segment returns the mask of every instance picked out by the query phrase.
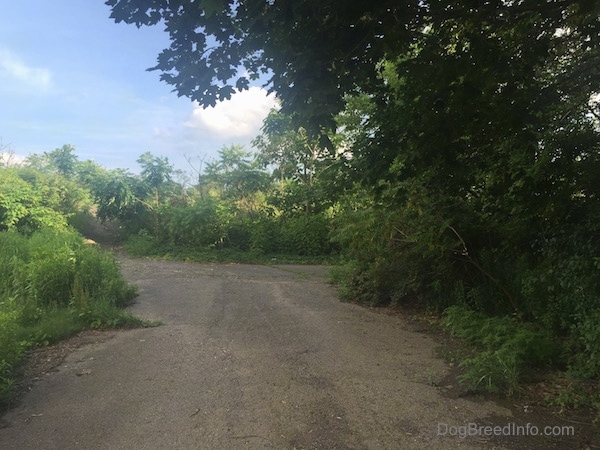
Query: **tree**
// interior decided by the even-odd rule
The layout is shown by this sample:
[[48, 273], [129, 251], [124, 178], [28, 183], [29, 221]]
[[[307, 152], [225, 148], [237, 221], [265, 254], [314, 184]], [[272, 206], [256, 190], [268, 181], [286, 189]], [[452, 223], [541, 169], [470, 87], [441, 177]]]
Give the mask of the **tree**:
[[150, 152], [146, 152], [139, 157], [137, 161], [141, 168], [141, 181], [145, 184], [148, 191], [152, 193], [153, 197], [154, 207], [158, 207], [160, 203], [160, 197], [164, 195], [170, 195], [175, 187], [172, 178], [174, 171], [172, 166], [166, 157], [156, 157]]
[[259, 206], [257, 202], [256, 195], [266, 189], [269, 185], [268, 174], [262, 170], [258, 161], [240, 145], [223, 146], [219, 153], [219, 159], [206, 165], [205, 173], [200, 176], [199, 188], [211, 186], [217, 189], [221, 198], [234, 201], [240, 209], [252, 215]]
[[78, 157], [74, 154], [75, 148], [71, 145], [67, 144], [60, 148], [58, 148], [48, 154], [49, 162], [55, 167], [59, 174], [67, 178], [72, 178], [76, 170], [78, 162]]
[[[369, 101], [353, 113], [352, 163], [365, 185], [373, 188], [375, 205], [372, 215], [392, 210], [381, 247], [390, 252], [387, 261], [403, 262], [394, 267], [381, 261], [380, 280], [404, 280], [394, 286], [385, 285], [379, 294], [386, 298], [434, 297], [431, 287], [447, 292], [460, 289], [471, 306], [496, 313], [516, 313], [530, 320], [543, 320], [565, 330], [571, 325], [558, 325], [557, 317], [567, 315], [568, 303], [590, 306], [594, 293], [574, 303], [579, 291], [595, 292], [592, 280], [598, 279], [590, 263], [580, 264], [576, 255], [595, 253], [588, 237], [598, 235], [600, 139], [591, 99], [600, 88], [594, 61], [600, 61], [598, 14], [583, 4], [552, 3], [533, 8], [534, 2], [499, 6], [496, 2], [467, 10], [457, 4], [452, 16], [442, 4], [431, 5], [429, 22], [407, 52], [389, 56], [378, 63], [381, 83], [368, 93]], [[550, 267], [563, 266], [568, 259], [573, 270], [570, 294], [556, 286], [552, 296], [542, 291]], [[405, 269], [417, 266], [416, 261], [427, 261], [417, 272]], [[373, 267], [364, 251], [366, 271]], [[368, 280], [372, 272], [357, 277]]]
[[[308, 214], [315, 210], [319, 212], [331, 205], [339, 195], [340, 187], [335, 185], [341, 178], [335, 170], [344, 164], [344, 157], [343, 152], [339, 152], [337, 145], [332, 149], [322, 146], [317, 139], [311, 138], [303, 127], [296, 127], [292, 118], [276, 110], [272, 110], [263, 122], [262, 133], [253, 140], [253, 145], [259, 150], [258, 159], [267, 166], [274, 166], [273, 178], [278, 180], [279, 194], [278, 206], [284, 211], [289, 212], [299, 209]], [[333, 141], [340, 141], [334, 137]]]
[[98, 208], [97, 215], [103, 222], [107, 220], [117, 220], [131, 232], [136, 232], [143, 228], [151, 227], [155, 221], [148, 218], [154, 210], [153, 206], [147, 202], [148, 188], [139, 178], [124, 170], [118, 169], [107, 172], [95, 180], [93, 191]]
[[57, 175], [46, 174], [27, 167], [19, 167], [17, 168], [0, 168], [0, 184], [2, 188], [0, 195], [0, 231], [15, 229], [29, 233], [44, 227], [63, 229], [67, 227], [67, 219], [83, 209], [89, 205], [89, 193], [71, 181]]
[[343, 94], [359, 87], [376, 76], [375, 63], [383, 57], [393, 42], [393, 47], [407, 43], [412, 33], [410, 21], [422, 14], [421, 2], [399, 3], [389, 0], [379, 2], [355, 1], [351, 3], [339, 0], [308, 0], [293, 2], [254, 0], [238, 1], [234, 0], [170, 1], [109, 0], [105, 3], [112, 8], [111, 18], [140, 26], [157, 24], [163, 21], [172, 41], [170, 48], [162, 51], [153, 70], [162, 71], [161, 79], [172, 85], [178, 94], [188, 96], [204, 106], [210, 106], [221, 100], [230, 98], [233, 93], [245, 89], [262, 75], [269, 75], [268, 85], [283, 101], [283, 112], [300, 114], [307, 121], [304, 125], [319, 132], [322, 126], [334, 128], [333, 115], [343, 108]]
[[98, 171], [94, 164], [86, 164], [82, 169], [81, 175], [82, 179], [89, 179], [98, 205], [98, 217], [102, 220], [118, 219], [131, 232], [136, 232], [143, 228], [147, 230], [152, 229], [158, 233], [159, 226], [159, 209], [180, 193], [183, 188], [172, 180], [173, 168], [166, 157], [158, 157], [147, 151], [139, 157], [137, 161], [141, 168], [141, 174], [137, 176], [121, 169], [110, 171]]
[[[439, 27], [466, 24], [473, 32], [470, 38], [475, 38], [478, 30], [519, 30], [524, 42], [508, 41], [526, 52], [547, 53], [557, 48], [568, 59], [567, 49], [573, 44], [582, 47], [597, 48], [599, 26], [595, 1], [582, 2], [533, 0], [524, 2], [493, 1], [489, 2], [465, 2], [454, 0], [435, 2], [414, 0], [409, 2], [383, 1], [307, 0], [291, 2], [256, 0], [206, 0], [200, 1], [178, 0], [109, 0], [105, 3], [112, 7], [111, 18], [140, 26], [157, 24], [162, 21], [171, 38], [171, 46], [159, 55], [157, 65], [150, 70], [161, 70], [161, 79], [172, 85], [178, 94], [188, 96], [204, 106], [214, 105], [218, 101], [229, 98], [234, 92], [245, 89], [262, 75], [269, 75], [268, 85], [282, 101], [282, 111], [287, 114], [293, 113], [308, 130], [319, 132], [323, 126], [334, 129], [333, 116], [344, 108], [344, 94], [355, 92], [369, 92], [378, 85], [377, 64], [385, 58], [394, 58], [404, 54], [434, 37]], [[580, 78], [592, 79], [597, 59], [597, 51], [582, 61]], [[557, 30], [570, 30], [560, 36], [557, 43], [567, 43], [566, 47], [547, 48], [548, 38], [556, 34]], [[451, 37], [445, 41], [439, 41], [440, 49], [457, 48], [466, 41]]]
[[80, 163], [75, 153], [75, 147], [69, 144], [65, 144], [61, 148], [57, 148], [50, 152], [45, 152], [42, 154], [34, 154], [29, 156], [26, 161], [27, 165], [43, 172], [50, 173], [56, 173], [70, 180], [75, 174]]
[[150, 152], [146, 152], [139, 157], [137, 161], [141, 168], [141, 178], [153, 188], [157, 188], [162, 185], [171, 181], [171, 177], [173, 172], [173, 166], [169, 162], [167, 157], [156, 157]]

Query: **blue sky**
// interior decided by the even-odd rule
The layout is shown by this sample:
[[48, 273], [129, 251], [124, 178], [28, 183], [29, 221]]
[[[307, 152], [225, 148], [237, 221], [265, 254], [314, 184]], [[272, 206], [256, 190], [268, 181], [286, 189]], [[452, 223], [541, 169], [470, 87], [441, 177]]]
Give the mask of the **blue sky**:
[[109, 18], [110, 8], [101, 0], [18, 0], [4, 3], [0, 17], [0, 136], [3, 146], [22, 156], [49, 151], [67, 144], [73, 145], [80, 160], [91, 159], [108, 168], [125, 168], [137, 172], [136, 159], [147, 150], [158, 156], [165, 156], [180, 169], [189, 170], [185, 155], [194, 161], [214, 159], [219, 149], [225, 145], [240, 144], [251, 150], [250, 142], [258, 133], [264, 117], [275, 103], [261, 87], [254, 87], [213, 108], [203, 110], [188, 99], [171, 92], [171, 87], [159, 80], [159, 71], [147, 72], [147, 68], [154, 66], [159, 52], [170, 44], [168, 36], [160, 26], [140, 28], [131, 25], [117, 24]]

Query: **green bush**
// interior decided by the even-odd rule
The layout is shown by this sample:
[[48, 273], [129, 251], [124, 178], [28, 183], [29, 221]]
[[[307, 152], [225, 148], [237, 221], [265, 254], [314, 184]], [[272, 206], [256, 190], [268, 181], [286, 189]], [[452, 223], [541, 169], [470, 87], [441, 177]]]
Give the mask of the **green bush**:
[[26, 233], [31, 233], [42, 228], [67, 229], [67, 218], [88, 209], [91, 203], [89, 191], [73, 182], [57, 174], [47, 173], [29, 167], [15, 168], [0, 168], [0, 184], [2, 188], [0, 195], [0, 230], [16, 229]]
[[166, 236], [160, 236], [161, 232], [158, 233], [158, 237], [175, 245], [187, 245], [202, 248], [213, 247], [223, 240], [226, 235], [225, 226], [219, 214], [217, 202], [210, 198], [204, 199], [197, 198], [192, 205], [181, 205], [164, 208], [161, 213], [166, 231]]
[[251, 241], [250, 247], [253, 252], [260, 254], [274, 254], [280, 252], [281, 228], [278, 220], [276, 217], [266, 216], [257, 220], [253, 223], [250, 231], [251, 235], [250, 237]]
[[309, 256], [326, 255], [331, 253], [333, 249], [329, 238], [330, 224], [330, 220], [322, 214], [300, 214], [290, 217], [285, 217], [280, 219], [279, 247], [278, 251], [282, 253], [292, 254], [304, 256]]
[[84, 244], [82, 237], [77, 232], [45, 229], [35, 233], [29, 238], [14, 232], [0, 233], [0, 242], [2, 246], [1, 257], [5, 269], [0, 278], [0, 285], [5, 295], [14, 296], [22, 305], [34, 303], [37, 308], [49, 308], [70, 305], [73, 287], [77, 278], [89, 292], [91, 297], [106, 296], [116, 299], [116, 306], [122, 306], [132, 298], [132, 292], [121, 275], [114, 256], [96, 247]]
[[389, 210], [374, 205], [342, 211], [335, 219], [332, 239], [343, 251], [345, 258], [352, 267], [349, 278], [343, 283], [349, 296], [356, 301], [372, 305], [395, 304], [406, 301], [417, 302], [426, 297], [429, 298], [430, 286], [442, 271], [441, 265], [444, 249], [438, 244], [433, 244], [434, 239], [430, 235], [436, 235], [440, 230], [415, 229], [406, 224], [408, 212]]
[[128, 236], [125, 241], [124, 245], [127, 252], [134, 256], [155, 256], [160, 254], [159, 247], [165, 244], [157, 238], [153, 236], [146, 230], [142, 229], [136, 234]]
[[254, 223], [248, 220], [231, 221], [225, 228], [225, 234], [226, 236], [222, 245], [243, 251], [249, 251], [252, 247], [252, 240]]
[[558, 363], [562, 351], [559, 342], [546, 331], [531, 324], [523, 323], [511, 317], [491, 317], [456, 304], [445, 311], [442, 322], [453, 334], [473, 344], [476, 350], [474, 355], [463, 360], [461, 366], [465, 371], [461, 379], [470, 389], [512, 394], [528, 369], [539, 367], [548, 367]]
[[120, 272], [119, 266], [113, 254], [91, 246], [84, 246], [79, 248], [77, 253], [76, 268], [73, 283], [71, 287], [71, 297], [75, 288], [75, 282], [80, 283], [82, 287], [92, 299], [110, 299], [114, 306], [120, 308], [126, 306], [135, 294], [135, 288], [130, 287]]
[[0, 302], [0, 403], [6, 401], [10, 394], [13, 385], [11, 376], [13, 367], [20, 359], [26, 344], [17, 338], [18, 328], [17, 322], [18, 318], [18, 310], [14, 304], [14, 299], [7, 299]]
[[584, 316], [579, 316], [576, 318], [577, 322], [573, 327], [572, 337], [575, 342], [570, 363], [571, 372], [580, 378], [600, 380], [600, 309], [598, 309]]
[[120, 272], [114, 256], [96, 247], [85, 245], [82, 236], [73, 231], [59, 231], [51, 229], [42, 229], [28, 236], [13, 230], [0, 233], [0, 263], [4, 269], [0, 273], [0, 402], [7, 400], [12, 388], [12, 370], [21, 357], [25, 349], [34, 345], [45, 345], [70, 336], [85, 328], [92, 328], [141, 325], [141, 321], [120, 309], [135, 296], [135, 289], [127, 284]]

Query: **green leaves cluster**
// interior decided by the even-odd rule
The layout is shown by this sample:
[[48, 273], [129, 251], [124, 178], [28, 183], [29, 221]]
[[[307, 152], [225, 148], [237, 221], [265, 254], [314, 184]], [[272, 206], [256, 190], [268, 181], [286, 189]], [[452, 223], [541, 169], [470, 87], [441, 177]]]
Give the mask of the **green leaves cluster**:
[[2, 246], [2, 264], [4, 268], [0, 283], [2, 298], [14, 298], [24, 309], [31, 310], [69, 306], [73, 301], [76, 284], [85, 291], [87, 296], [92, 299], [102, 297], [111, 298], [115, 305], [122, 306], [131, 298], [131, 293], [125, 281], [120, 275], [114, 257], [94, 246], [85, 244], [81, 235], [74, 231], [59, 231], [48, 229], [42, 229], [29, 236], [25, 236], [15, 231], [8, 231], [0, 234]]
[[73, 214], [77, 209], [79, 202], [84, 201], [85, 193], [68, 181], [56, 176], [37, 173], [28, 169], [6, 168], [0, 168], [0, 183], [3, 187], [0, 193], [0, 230], [17, 229], [30, 232], [45, 226], [59, 229], [67, 227], [67, 219], [66, 214]]
[[461, 306], [454, 305], [446, 310], [442, 322], [453, 334], [473, 344], [478, 352], [465, 358], [460, 364], [465, 370], [461, 378], [472, 390], [483, 390], [494, 393], [503, 392], [511, 394], [517, 390], [522, 379], [530, 369], [551, 366], [562, 359], [560, 344], [547, 329], [531, 324], [523, 324], [514, 318], [506, 317], [490, 317]]
[[[131, 251], [148, 254], [180, 252], [184, 249], [200, 252], [210, 249], [244, 251], [255, 255], [280, 254], [303, 256], [321, 256], [330, 254], [334, 249], [328, 238], [331, 215], [324, 205], [327, 200], [315, 199], [310, 191], [298, 187], [301, 183], [290, 174], [274, 179], [265, 168], [265, 159], [246, 151], [240, 146], [234, 145], [220, 149], [218, 160], [209, 162], [198, 176], [198, 183], [187, 188], [171, 180], [172, 170], [168, 164], [161, 166], [166, 169], [159, 182], [151, 189], [146, 170], [140, 176], [126, 175], [120, 178], [107, 179], [96, 192], [99, 217], [106, 219], [118, 219], [125, 227]], [[319, 169], [312, 167], [311, 189], [316, 189]], [[158, 161], [163, 159], [148, 155], [139, 161], [142, 165], [151, 160]]]
[[0, 225], [0, 231], [15, 229], [25, 233], [30, 233], [43, 228], [52, 228], [56, 230], [63, 230], [67, 228], [69, 221], [79, 214], [86, 212], [91, 208], [93, 201], [90, 188], [104, 170], [91, 161], [80, 162], [74, 153], [75, 149], [68, 144], [60, 148], [40, 155], [36, 154], [29, 156], [23, 165], [0, 167]]

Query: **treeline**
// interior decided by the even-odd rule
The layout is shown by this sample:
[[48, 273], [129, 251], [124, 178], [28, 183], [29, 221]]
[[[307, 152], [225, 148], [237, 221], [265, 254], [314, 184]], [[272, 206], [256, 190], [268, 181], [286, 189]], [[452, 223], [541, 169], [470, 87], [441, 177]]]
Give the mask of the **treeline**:
[[[326, 258], [336, 251], [329, 239], [329, 223], [333, 215], [332, 201], [316, 191], [320, 188], [315, 179], [304, 183], [291, 174], [274, 181], [267, 169], [269, 163], [236, 145], [220, 149], [217, 160], [207, 162], [202, 171], [199, 167], [191, 176], [175, 170], [166, 158], [146, 153], [139, 158], [139, 175], [134, 175], [122, 170], [113, 171], [96, 179], [94, 191], [98, 217], [102, 220], [115, 220], [120, 224], [128, 249], [135, 253], [183, 256], [186, 251], [190, 257], [209, 250], [220, 250], [222, 255], [237, 254], [237, 258], [254, 257], [276, 256]], [[318, 173], [315, 167], [306, 168], [302, 164], [293, 168], [299, 170], [309, 178]]]

